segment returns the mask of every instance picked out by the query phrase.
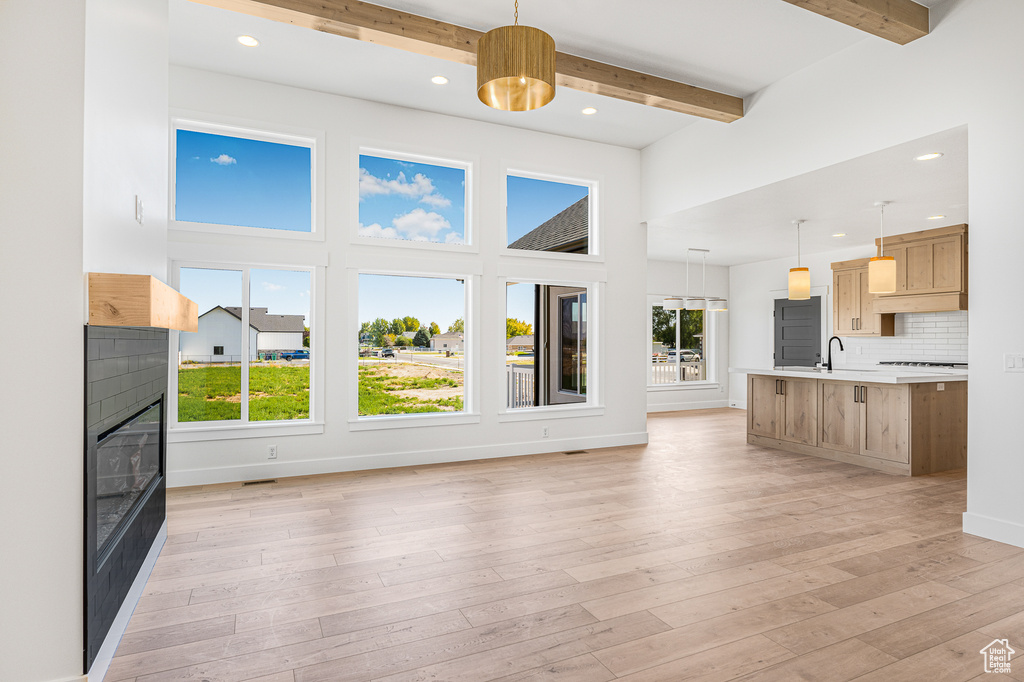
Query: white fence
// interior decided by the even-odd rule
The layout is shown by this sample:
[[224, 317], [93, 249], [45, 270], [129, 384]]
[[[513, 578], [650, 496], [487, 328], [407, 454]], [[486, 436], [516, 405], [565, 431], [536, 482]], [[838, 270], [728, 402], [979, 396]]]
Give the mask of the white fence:
[[535, 374], [533, 365], [526, 365], [506, 364], [507, 382], [507, 408], [531, 407], [535, 405]]
[[652, 385], [675, 383], [679, 381], [701, 381], [706, 379], [705, 362], [687, 362], [679, 363], [677, 377], [677, 365], [673, 362], [655, 362], [651, 363], [651, 381]]

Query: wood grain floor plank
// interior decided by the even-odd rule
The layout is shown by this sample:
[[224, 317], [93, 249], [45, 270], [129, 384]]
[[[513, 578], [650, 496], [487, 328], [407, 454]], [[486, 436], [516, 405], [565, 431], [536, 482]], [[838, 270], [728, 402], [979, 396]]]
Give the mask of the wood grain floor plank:
[[966, 491], [964, 471], [910, 478], [746, 444], [744, 411], [717, 409], [649, 416], [649, 445], [289, 478], [252, 487], [233, 483], [168, 490], [169, 537], [110, 668], [109, 682], [364, 680], [466, 682], [529, 680], [602, 682], [618, 676], [631, 682], [758, 680], [961, 680], [981, 677], [980, 654], [969, 650], [1004, 636], [1024, 646], [1024, 550], [961, 533]]

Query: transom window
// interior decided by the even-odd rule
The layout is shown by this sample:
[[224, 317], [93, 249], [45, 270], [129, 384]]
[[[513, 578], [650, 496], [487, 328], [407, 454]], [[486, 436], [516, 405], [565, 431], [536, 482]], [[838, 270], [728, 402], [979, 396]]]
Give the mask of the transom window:
[[592, 246], [592, 218], [595, 214], [591, 185], [582, 182], [562, 181], [533, 176], [510, 173], [507, 177], [507, 229], [508, 249], [520, 251], [539, 251], [557, 253], [590, 254], [595, 252]]

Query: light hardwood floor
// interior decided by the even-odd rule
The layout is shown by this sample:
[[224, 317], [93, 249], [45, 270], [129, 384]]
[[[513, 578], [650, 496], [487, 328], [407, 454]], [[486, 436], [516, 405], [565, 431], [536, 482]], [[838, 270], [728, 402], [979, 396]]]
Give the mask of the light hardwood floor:
[[[650, 446], [286, 479], [265, 485], [215, 485], [169, 491], [169, 538], [109, 671], [108, 682], [175, 680], [290, 682], [377, 680], [514, 681], [842, 680], [995, 680], [984, 672], [980, 649], [997, 637], [1024, 651], [1024, 550], [961, 533], [966, 490], [962, 471], [912, 479], [745, 444], [745, 413], [734, 409], [652, 415]], [[1024, 680], [1022, 655], [1013, 679]]]

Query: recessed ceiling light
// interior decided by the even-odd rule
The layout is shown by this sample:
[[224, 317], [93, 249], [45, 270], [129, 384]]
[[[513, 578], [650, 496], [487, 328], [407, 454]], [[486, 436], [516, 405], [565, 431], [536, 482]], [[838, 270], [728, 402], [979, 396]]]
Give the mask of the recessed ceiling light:
[[845, 237], [846, 235], [846, 233], [839, 232], [841, 233], [836, 233], [832, 235], [832, 237], [837, 238]]
[[942, 219], [946, 217], [945, 215], [933, 215], [926, 218], [929, 220], [937, 220]]
[[583, 109], [582, 108], [581, 113], [585, 115], [593, 115], [597, 113], [598, 111], [596, 108], [592, 107], [587, 107]]
[[915, 160], [920, 161], [924, 161], [933, 160], [942, 157], [944, 153], [936, 152], [932, 152], [915, 157]]
[[439, 75], [431, 78], [431, 82], [438, 85], [444, 85], [448, 83], [449, 79], [444, 76]]
[[239, 43], [245, 46], [250, 47], [256, 47], [260, 45], [260, 41], [252, 36], [246, 35], [242, 35], [237, 38]]

